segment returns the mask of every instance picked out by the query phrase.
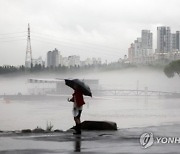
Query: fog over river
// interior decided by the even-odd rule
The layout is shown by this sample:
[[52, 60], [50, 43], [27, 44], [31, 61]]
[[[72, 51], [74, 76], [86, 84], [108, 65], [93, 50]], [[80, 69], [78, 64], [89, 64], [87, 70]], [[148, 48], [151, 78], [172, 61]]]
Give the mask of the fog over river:
[[[155, 96], [151, 97], [139, 96], [100, 96], [102, 97], [85, 98], [86, 104], [84, 107], [82, 115], [82, 120], [110, 120], [118, 123], [118, 128], [126, 128], [139, 127], [180, 123], [180, 98], [168, 98]], [[106, 89], [143, 89], [148, 86], [148, 90], [176, 92], [180, 92], [180, 78], [176, 76], [170, 79], [166, 77], [163, 71], [155, 69], [135, 68], [123, 69], [125, 70], [107, 71], [102, 72], [94, 71], [89, 73], [63, 74], [39, 74], [15, 76], [0, 76], [0, 94], [18, 94], [19, 92], [23, 94], [28, 94], [28, 87], [27, 78], [41, 78], [45, 79], [64, 78], [96, 79], [98, 79], [101, 88]], [[61, 129], [65, 130], [74, 125], [73, 117], [71, 112], [72, 108], [72, 104], [67, 102], [67, 98], [65, 96], [64, 99], [53, 101], [49, 100], [43, 101], [22, 101], [14, 100], [6, 101], [2, 99], [0, 101], [0, 130], [19, 130], [28, 128], [32, 129], [38, 126], [39, 127], [46, 128], [47, 122], [51, 122], [55, 129]], [[70, 93], [68, 97], [72, 97]]]

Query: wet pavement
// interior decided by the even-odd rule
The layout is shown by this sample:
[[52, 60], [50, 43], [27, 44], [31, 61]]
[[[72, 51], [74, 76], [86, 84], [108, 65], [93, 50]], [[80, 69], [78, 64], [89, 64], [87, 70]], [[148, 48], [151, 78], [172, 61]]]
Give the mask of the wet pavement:
[[0, 138], [0, 153], [3, 154], [40, 154], [45, 153], [43, 154], [58, 153], [67, 153], [72, 154], [77, 152], [93, 154], [96, 153], [108, 153], [106, 154], [115, 153], [119, 154], [121, 153], [125, 154], [148, 153], [153, 153], [153, 154], [157, 153], [161, 154], [170, 153], [179, 153], [180, 149], [180, 144], [160, 144], [154, 143], [151, 147], [144, 149], [140, 143], [140, 137], [142, 133], [147, 132], [152, 132], [156, 136], [180, 136], [179, 129], [180, 125], [171, 125], [167, 126], [149, 127], [143, 128], [139, 128], [121, 129], [117, 131], [83, 131], [82, 135], [73, 135], [72, 132], [49, 133], [41, 134], [23, 134], [19, 133], [5, 134], [1, 133]]

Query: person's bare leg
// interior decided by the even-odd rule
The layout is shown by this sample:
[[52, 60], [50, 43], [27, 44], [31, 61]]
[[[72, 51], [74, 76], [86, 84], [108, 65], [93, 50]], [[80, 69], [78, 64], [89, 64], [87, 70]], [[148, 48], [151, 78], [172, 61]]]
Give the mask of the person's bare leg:
[[74, 120], [76, 124], [80, 124], [81, 123], [80, 118], [76, 117], [74, 117]]
[[76, 133], [81, 134], [81, 122], [79, 117], [74, 117], [74, 120], [76, 124], [76, 129], [75, 127]]

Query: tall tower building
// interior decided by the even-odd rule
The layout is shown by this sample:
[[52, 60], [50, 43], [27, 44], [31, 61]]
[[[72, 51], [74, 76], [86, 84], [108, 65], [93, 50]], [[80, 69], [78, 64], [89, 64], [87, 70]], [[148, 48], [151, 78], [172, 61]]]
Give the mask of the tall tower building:
[[153, 34], [149, 31], [151, 30], [142, 30], [141, 32], [142, 44], [142, 48], [145, 49], [152, 49], [153, 47], [153, 40], [152, 42]]
[[157, 27], [157, 52], [160, 53], [167, 53], [171, 51], [172, 51], [171, 38], [171, 32], [170, 27]]
[[153, 52], [153, 33], [149, 30], [142, 30], [141, 33], [141, 37], [137, 38], [134, 42], [134, 44], [133, 42], [128, 50], [128, 57], [130, 62], [141, 63], [146, 63], [148, 58], [148, 56], [152, 56]]
[[142, 39], [140, 38], [136, 38], [138, 39], [134, 41], [134, 49], [135, 53], [134, 54], [136, 58], [144, 56], [142, 54]]
[[27, 41], [26, 54], [25, 64], [25, 68], [31, 68], [32, 66], [32, 52], [31, 45], [30, 32], [30, 24], [28, 24], [28, 32]]
[[172, 34], [171, 35], [171, 47], [172, 51], [175, 51], [177, 49], [177, 45], [176, 42], [177, 44], [176, 38], [176, 34], [174, 33]]
[[172, 33], [171, 36], [171, 41], [172, 51], [179, 51], [180, 49], [180, 31], [176, 31], [176, 33]]
[[47, 56], [47, 67], [52, 67], [53, 66], [52, 63], [52, 51], [48, 51]]
[[128, 58], [130, 62], [133, 62], [133, 60], [135, 57], [135, 50], [134, 43], [131, 43], [130, 47], [128, 49]]
[[53, 67], [58, 67], [60, 63], [60, 56], [59, 51], [55, 48], [52, 52], [52, 63]]
[[142, 42], [141, 40], [142, 46], [141, 44], [142, 48], [142, 54], [143, 56], [147, 56], [153, 53], [153, 34], [149, 31], [151, 30], [142, 30], [141, 32], [141, 36]]
[[49, 51], [47, 54], [47, 67], [54, 67], [52, 68], [57, 67], [58, 67], [60, 63], [60, 56], [59, 52], [56, 48], [52, 51]]
[[176, 49], [179, 50], [180, 50], [180, 31], [176, 31]]

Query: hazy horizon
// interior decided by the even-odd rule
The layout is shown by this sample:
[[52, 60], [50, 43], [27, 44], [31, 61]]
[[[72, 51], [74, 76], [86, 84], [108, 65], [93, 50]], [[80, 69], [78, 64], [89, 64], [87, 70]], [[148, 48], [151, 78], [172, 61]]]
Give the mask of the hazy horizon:
[[23, 65], [25, 61], [27, 30], [28, 23], [30, 23], [31, 31], [31, 41], [33, 58], [37, 58], [41, 55], [45, 61], [47, 51], [57, 48], [63, 56], [75, 55], [79, 55], [83, 61], [86, 57], [100, 57], [102, 60], [115, 61], [127, 54], [127, 51], [131, 43], [138, 37], [140, 37], [142, 29], [150, 29], [153, 33], [153, 47], [156, 48], [156, 30], [157, 26], [170, 26], [172, 33], [180, 29], [178, 21], [180, 16], [179, 9], [180, 1], [176, 0], [169, 1], [167, 0], [153, 0], [149, 1], [139, 0], [130, 1], [130, 0], [125, 1], [121, 0], [85, 0], [87, 1], [79, 0], [55, 0], [51, 1], [47, 0], [30, 0], [32, 1], [24, 0], [0, 0], [0, 8], [1, 12], [0, 17], [1, 22], [0, 29], [0, 65]]

